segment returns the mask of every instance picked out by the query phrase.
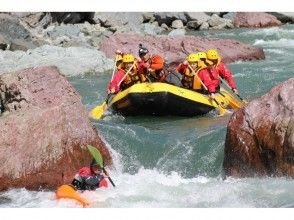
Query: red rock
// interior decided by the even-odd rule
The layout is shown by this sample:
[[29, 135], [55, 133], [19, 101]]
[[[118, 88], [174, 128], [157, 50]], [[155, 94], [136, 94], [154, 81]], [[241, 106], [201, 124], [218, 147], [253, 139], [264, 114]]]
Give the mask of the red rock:
[[39, 67], [22, 70], [14, 73], [5, 74], [0, 76], [1, 107], [0, 128], [0, 191], [12, 187], [25, 187], [29, 189], [35, 189], [43, 188], [54, 189], [61, 184], [70, 182], [77, 171], [82, 167], [89, 164], [92, 159], [86, 147], [87, 143], [95, 146], [100, 150], [105, 160], [106, 164], [111, 164], [112, 160], [109, 152], [105, 145], [100, 138], [94, 126], [91, 125], [88, 118], [88, 114], [81, 102], [81, 97], [66, 79], [65, 77], [61, 75], [56, 67]]
[[248, 27], [252, 28], [265, 27], [280, 26], [282, 23], [274, 16], [270, 14], [261, 12], [238, 12], [237, 11], [236, 16], [233, 22], [235, 27]]
[[190, 36], [180, 37], [158, 36], [146, 36], [135, 34], [114, 34], [107, 39], [102, 41], [100, 49], [105, 53], [108, 58], [113, 58], [116, 50], [119, 49], [126, 53], [132, 53], [138, 56], [138, 46], [140, 42], [146, 47], [147, 47], [152, 54], [161, 54], [165, 59], [167, 64], [173, 66], [183, 61], [190, 52], [205, 51], [212, 48], [218, 49], [225, 62], [231, 62], [239, 60], [250, 60], [265, 59], [264, 51], [260, 48], [256, 48], [239, 42], [234, 40], [227, 39], [205, 38]]
[[252, 101], [242, 109], [240, 109], [233, 114], [228, 125], [225, 147], [224, 170], [227, 176], [243, 177], [262, 176], [285, 176], [294, 177], [294, 77], [273, 88], [270, 92], [258, 99]]

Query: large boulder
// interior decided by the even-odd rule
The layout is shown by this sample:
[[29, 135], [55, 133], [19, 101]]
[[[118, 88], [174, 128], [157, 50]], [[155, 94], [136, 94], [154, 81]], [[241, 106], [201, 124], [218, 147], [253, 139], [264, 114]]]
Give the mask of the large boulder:
[[147, 47], [152, 54], [159, 54], [164, 56], [167, 64], [173, 66], [183, 61], [189, 53], [197, 51], [205, 51], [211, 48], [217, 48], [219, 51], [225, 62], [232, 62], [238, 60], [249, 60], [264, 59], [265, 57], [262, 49], [253, 47], [234, 40], [226, 39], [206, 38], [191, 36], [179, 36], [175, 37], [165, 36], [146, 36], [135, 34], [114, 34], [106, 40], [102, 41], [100, 49], [107, 55], [105, 56], [112, 58], [114, 55], [116, 50], [119, 49], [127, 53], [132, 53], [136, 55], [138, 54], [138, 46], [140, 42], [146, 47]]
[[235, 27], [243, 27], [254, 28], [265, 27], [280, 26], [282, 23], [274, 16], [270, 14], [261, 12], [237, 12], [235, 15], [234, 21], [233, 22]]
[[32, 49], [38, 46], [38, 43], [35, 42], [32, 37], [30, 32], [20, 21], [17, 17], [12, 16], [8, 14], [0, 14], [0, 34], [6, 40], [9, 45], [9, 49], [13, 51], [17, 50], [21, 50], [25, 51], [29, 49]]
[[72, 76], [81, 75], [88, 73], [94, 74], [96, 73], [100, 73], [112, 70], [114, 61], [105, 57], [104, 53], [95, 49], [79, 47], [71, 47], [65, 48], [54, 46], [45, 45], [32, 50], [26, 52], [20, 51], [15, 52], [7, 51], [0, 51], [0, 59], [1, 65], [0, 74], [2, 73], [16, 71], [25, 68], [33, 67], [43, 65], [56, 65], [64, 75], [68, 76]]
[[61, 75], [56, 67], [36, 67], [22, 70], [14, 73], [6, 74], [0, 76], [1, 107], [0, 126], [0, 191], [13, 187], [24, 187], [37, 190], [41, 187], [48, 189], [54, 189], [61, 184], [70, 182], [75, 174], [81, 167], [89, 164], [92, 159], [85, 145], [90, 144], [98, 148], [102, 154], [106, 164], [111, 164], [112, 160], [109, 152], [99, 136], [96, 129], [90, 122], [88, 118], [88, 114], [81, 102], [81, 97], [66, 79]]
[[242, 109], [235, 112], [229, 121], [225, 145], [224, 170], [226, 176], [242, 177], [263, 176], [267, 175], [272, 176], [286, 176], [294, 178], [294, 77], [273, 88], [270, 92], [258, 99], [252, 101]]

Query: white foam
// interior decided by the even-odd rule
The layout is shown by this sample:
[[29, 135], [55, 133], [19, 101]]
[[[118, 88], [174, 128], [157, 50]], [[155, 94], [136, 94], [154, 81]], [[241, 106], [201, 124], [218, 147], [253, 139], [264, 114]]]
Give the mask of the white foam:
[[258, 45], [274, 47], [279, 47], [290, 48], [288, 47], [294, 48], [294, 39], [290, 39], [282, 38], [278, 40], [268, 40], [268, 41], [261, 39], [255, 40], [254, 44], [252, 45]]
[[264, 49], [265, 52], [279, 54], [283, 54], [286, 52], [280, 49]]

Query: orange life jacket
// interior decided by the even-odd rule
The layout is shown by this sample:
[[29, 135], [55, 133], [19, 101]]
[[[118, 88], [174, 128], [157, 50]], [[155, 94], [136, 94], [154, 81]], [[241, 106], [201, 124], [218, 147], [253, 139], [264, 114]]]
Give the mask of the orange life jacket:
[[[202, 87], [201, 83], [198, 76], [197, 78], [192, 71], [191, 71], [189, 67], [185, 70], [182, 80], [182, 83], [185, 88], [196, 90], [200, 90]], [[200, 69], [199, 69], [194, 73], [197, 74], [198, 74], [198, 73]]]
[[146, 80], [146, 78], [141, 74], [139, 74], [137, 66], [137, 63], [136, 63], [133, 68], [128, 74], [125, 78], [123, 82], [122, 83], [122, 88], [126, 89], [127, 88], [137, 83], [145, 82]]
[[150, 64], [150, 68], [156, 70], [154, 71], [159, 70], [163, 69], [164, 65], [164, 60], [161, 56], [157, 55], [152, 55]]

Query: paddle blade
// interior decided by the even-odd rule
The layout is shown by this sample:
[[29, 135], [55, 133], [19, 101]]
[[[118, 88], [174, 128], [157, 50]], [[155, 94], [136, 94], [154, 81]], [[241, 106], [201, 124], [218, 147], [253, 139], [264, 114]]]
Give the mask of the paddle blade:
[[99, 150], [96, 148], [90, 145], [87, 145], [87, 147], [89, 151], [97, 163], [102, 168], [104, 167], [103, 163], [103, 159], [101, 154]]
[[92, 119], [98, 120], [103, 116], [104, 112], [107, 107], [106, 101], [105, 103], [104, 101], [101, 105], [97, 106], [93, 109], [91, 111], [89, 114], [89, 117], [94, 118]]
[[221, 116], [222, 116], [226, 114], [227, 113], [229, 113], [228, 110], [225, 109], [221, 107], [216, 108], [218, 109], [220, 117]]
[[227, 109], [223, 108], [220, 104], [216, 99], [215, 97], [213, 100], [216, 104], [216, 106], [215, 106], [218, 111], [220, 116], [222, 116], [226, 114], [226, 113], [230, 113]]

